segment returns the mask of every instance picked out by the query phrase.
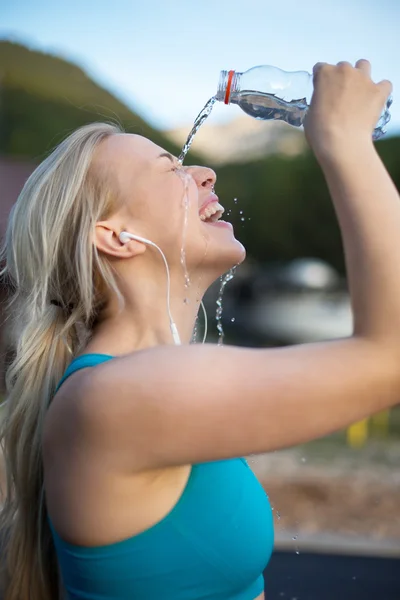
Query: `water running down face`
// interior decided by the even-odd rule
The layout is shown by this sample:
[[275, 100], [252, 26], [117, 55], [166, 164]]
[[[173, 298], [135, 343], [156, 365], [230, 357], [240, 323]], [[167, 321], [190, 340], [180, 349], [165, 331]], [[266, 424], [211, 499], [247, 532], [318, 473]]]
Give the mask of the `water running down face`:
[[118, 252], [109, 252], [112, 245], [110, 237], [118, 227], [151, 240], [162, 248], [172, 272], [182, 269], [180, 259], [184, 210], [183, 198], [185, 190], [184, 178], [187, 182], [188, 213], [185, 248], [187, 268], [190, 273], [199, 268], [207, 275], [204, 280], [207, 286], [220, 275], [245, 259], [245, 249], [234, 236], [232, 226], [220, 219], [224, 210], [213, 190], [217, 176], [211, 168], [197, 166], [182, 166], [177, 159], [146, 138], [131, 134], [119, 134], [109, 138], [100, 145], [95, 157], [94, 166], [101, 173], [107, 173], [121, 200], [121, 205], [112, 217], [101, 223], [97, 229], [98, 246], [104, 251], [118, 256]]

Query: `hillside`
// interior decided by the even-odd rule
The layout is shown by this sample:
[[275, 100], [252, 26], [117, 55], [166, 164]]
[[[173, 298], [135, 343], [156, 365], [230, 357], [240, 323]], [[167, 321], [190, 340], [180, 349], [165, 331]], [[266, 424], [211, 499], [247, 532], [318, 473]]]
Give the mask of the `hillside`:
[[118, 121], [127, 131], [144, 135], [173, 153], [179, 152], [179, 148], [147, 123], [108, 91], [97, 84], [80, 68], [60, 58], [34, 50], [29, 49], [19, 44], [0, 40], [0, 154], [39, 159], [72, 130], [86, 123], [97, 121]]
[[[287, 156], [295, 156], [304, 152], [307, 146], [303, 131], [292, 127], [288, 127], [286, 123], [275, 121], [260, 121], [250, 118], [247, 114], [226, 123], [218, 123], [208, 122], [197, 133], [193, 143], [192, 148], [202, 159], [215, 165], [224, 165], [230, 163], [246, 163], [275, 154]], [[191, 126], [189, 123], [187, 126], [163, 132], [170, 140], [182, 146], [186, 139], [187, 133]]]

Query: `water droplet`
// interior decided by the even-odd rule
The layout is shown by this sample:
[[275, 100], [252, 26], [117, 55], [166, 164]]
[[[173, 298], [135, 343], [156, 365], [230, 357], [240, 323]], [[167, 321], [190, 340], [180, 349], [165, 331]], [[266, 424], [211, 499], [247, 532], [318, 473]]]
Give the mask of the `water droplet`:
[[185, 305], [186, 304], [189, 304], [189, 300], [186, 296], [183, 301]]
[[298, 548], [296, 547], [295, 553], [297, 554], [295, 555], [299, 555], [300, 553]]
[[282, 597], [286, 594], [283, 592], [281, 592], [279, 593], [280, 597]]
[[237, 204], [238, 200], [237, 198], [234, 198], [234, 203]]
[[306, 462], [306, 458], [304, 457], [302, 457], [301, 460], [302, 463], [305, 463]]
[[352, 580], [356, 580], [356, 576], [354, 576], [353, 575]]
[[246, 220], [245, 219], [244, 217], [241, 217], [241, 220], [242, 222]]
[[293, 536], [292, 539], [293, 540], [295, 541], [295, 539], [296, 541], [298, 536], [296, 535], [297, 536]]
[[232, 323], [235, 322], [235, 317], [232, 317], [231, 320]]
[[278, 520], [280, 520], [281, 516], [280, 512], [278, 510], [276, 513]]
[[239, 213], [240, 214], [242, 215], [243, 214], [243, 210], [240, 210]]

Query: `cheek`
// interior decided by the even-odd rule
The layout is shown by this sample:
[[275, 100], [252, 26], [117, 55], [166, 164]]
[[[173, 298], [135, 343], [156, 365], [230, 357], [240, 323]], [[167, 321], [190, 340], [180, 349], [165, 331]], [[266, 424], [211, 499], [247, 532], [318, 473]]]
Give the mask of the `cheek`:
[[151, 214], [152, 228], [157, 228], [157, 235], [164, 247], [175, 256], [176, 253], [181, 254], [183, 244], [190, 253], [190, 247], [195, 239], [199, 238], [199, 228], [201, 224], [198, 214], [198, 191], [193, 179], [185, 174], [181, 175], [176, 172], [171, 174], [171, 178], [163, 182], [163, 186], [159, 191], [158, 199], [153, 199]]
[[150, 213], [151, 222], [156, 226], [164, 238], [174, 239], [182, 234], [185, 218], [186, 216], [190, 221], [190, 207], [185, 201], [182, 184], [179, 180], [159, 191], [157, 200], [153, 202]]

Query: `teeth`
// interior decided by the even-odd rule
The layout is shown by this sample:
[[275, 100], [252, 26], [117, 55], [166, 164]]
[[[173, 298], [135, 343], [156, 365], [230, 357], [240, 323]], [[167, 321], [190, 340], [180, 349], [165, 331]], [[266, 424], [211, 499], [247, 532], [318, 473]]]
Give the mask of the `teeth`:
[[209, 204], [205, 209], [204, 209], [200, 215], [200, 220], [205, 221], [218, 213], [217, 218], [212, 220], [214, 221], [218, 220], [221, 217], [225, 210], [225, 209], [217, 202]]

